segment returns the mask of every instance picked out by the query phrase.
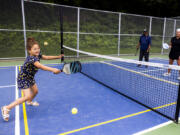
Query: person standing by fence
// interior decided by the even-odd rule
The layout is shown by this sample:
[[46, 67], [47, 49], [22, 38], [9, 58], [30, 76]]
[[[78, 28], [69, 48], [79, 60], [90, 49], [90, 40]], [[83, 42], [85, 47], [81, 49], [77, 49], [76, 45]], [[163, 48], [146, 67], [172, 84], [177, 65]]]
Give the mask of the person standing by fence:
[[[139, 42], [137, 46], [137, 49], [139, 49], [140, 47], [139, 60], [140, 61], [144, 60], [143, 59], [144, 56], [146, 62], [150, 61], [149, 60], [149, 54], [151, 43], [151, 38], [148, 34], [147, 30], [145, 29], [144, 28], [143, 33], [140, 37]], [[142, 65], [140, 64], [138, 64], [138, 67]]]

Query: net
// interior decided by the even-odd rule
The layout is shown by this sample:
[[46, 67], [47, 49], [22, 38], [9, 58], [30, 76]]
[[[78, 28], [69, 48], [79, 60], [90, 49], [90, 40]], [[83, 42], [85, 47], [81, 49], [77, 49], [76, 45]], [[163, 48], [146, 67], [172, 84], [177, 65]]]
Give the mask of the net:
[[[177, 122], [178, 121], [179, 109], [178, 93], [179, 91], [179, 79], [178, 81], [180, 67], [173, 65], [169, 65], [157, 63], [147, 62], [141, 62], [136, 60], [117, 58], [119, 57], [114, 57], [102, 55], [86, 52], [79, 50], [79, 51], [69, 47], [64, 46], [68, 50], [77, 52], [83, 56], [75, 59], [81, 61], [82, 67], [82, 74], [83, 74], [91, 78], [117, 92], [151, 109], [168, 118]], [[171, 69], [171, 75], [166, 75], [167, 69]]]

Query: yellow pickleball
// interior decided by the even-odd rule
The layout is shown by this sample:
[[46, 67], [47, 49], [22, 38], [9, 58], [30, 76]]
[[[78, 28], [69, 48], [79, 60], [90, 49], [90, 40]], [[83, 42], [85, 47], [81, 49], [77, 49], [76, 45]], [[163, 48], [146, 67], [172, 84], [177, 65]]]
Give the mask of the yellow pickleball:
[[46, 47], [48, 44], [48, 42], [45, 41], [44, 44]]
[[72, 108], [71, 113], [73, 114], [77, 114], [78, 113], [78, 109], [76, 108]]

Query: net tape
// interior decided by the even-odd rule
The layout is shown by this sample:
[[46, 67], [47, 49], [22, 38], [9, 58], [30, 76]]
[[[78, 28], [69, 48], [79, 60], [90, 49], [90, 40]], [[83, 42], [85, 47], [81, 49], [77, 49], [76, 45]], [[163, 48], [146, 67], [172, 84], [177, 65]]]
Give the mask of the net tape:
[[100, 58], [109, 59], [115, 61], [123, 62], [128, 63], [139, 64], [147, 66], [157, 67], [167, 69], [169, 68], [175, 70], [180, 70], [180, 67], [176, 65], [172, 65], [159, 63], [147, 62], [130, 59], [120, 58], [104, 55], [98, 54], [87, 52], [81, 50], [77, 50], [72, 48], [65, 45], [63, 45], [63, 47], [69, 50], [81, 53], [82, 54], [91, 56]]

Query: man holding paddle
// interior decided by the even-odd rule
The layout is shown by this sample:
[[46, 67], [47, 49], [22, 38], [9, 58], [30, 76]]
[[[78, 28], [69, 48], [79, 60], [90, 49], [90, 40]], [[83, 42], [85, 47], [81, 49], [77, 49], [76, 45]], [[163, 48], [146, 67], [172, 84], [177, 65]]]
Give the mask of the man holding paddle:
[[[171, 38], [170, 46], [169, 46], [171, 49], [169, 55], [169, 64], [172, 65], [175, 59], [177, 61], [177, 65], [179, 65], [180, 67], [180, 29], [179, 27], [176, 31], [176, 36]], [[165, 76], [169, 76], [171, 75], [170, 71], [171, 73], [171, 69], [168, 69], [168, 72], [163, 74]], [[179, 71], [179, 75], [177, 79], [180, 80], [180, 73]], [[165, 50], [166, 48], [165, 49], [164, 46], [163, 44], [163, 47]], [[167, 48], [168, 49], [168, 46]]]
[[[144, 28], [143, 33], [140, 38], [139, 41], [138, 45], [137, 46], [137, 51], [139, 48], [140, 47], [139, 61], [142, 61], [144, 56], [146, 62], [150, 61], [149, 60], [149, 53], [151, 42], [151, 38], [148, 34], [147, 30], [145, 29]], [[138, 67], [142, 65], [138, 64]]]

